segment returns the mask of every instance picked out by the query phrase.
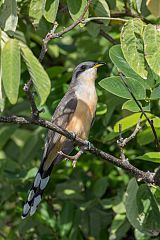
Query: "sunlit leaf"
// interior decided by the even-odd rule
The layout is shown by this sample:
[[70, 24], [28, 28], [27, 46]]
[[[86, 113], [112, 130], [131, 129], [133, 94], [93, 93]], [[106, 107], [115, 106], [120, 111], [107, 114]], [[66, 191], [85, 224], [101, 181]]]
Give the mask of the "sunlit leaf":
[[160, 152], [147, 152], [149, 153], [145, 153], [145, 154], [141, 156], [138, 156], [135, 158], [139, 159], [151, 162], [160, 163]]
[[[67, 4], [68, 6], [69, 12], [71, 16], [74, 21], [78, 19], [82, 14], [84, 11], [84, 9], [87, 4], [87, 0], [67, 0]], [[87, 17], [88, 15], [88, 11], [85, 16]]]
[[124, 55], [125, 58], [133, 70], [137, 73], [143, 78], [146, 79], [147, 77], [146, 63], [145, 60], [143, 46], [143, 32], [144, 26], [143, 22], [139, 19], [131, 19], [133, 20], [129, 20], [124, 26], [121, 33], [121, 43], [122, 51]]
[[31, 169], [27, 172], [27, 173], [25, 177], [24, 176], [23, 181], [25, 181], [31, 178], [34, 178], [35, 177], [38, 170], [39, 169], [35, 167]]
[[20, 51], [18, 43], [19, 42], [15, 39], [10, 39], [4, 46], [2, 50], [2, 74], [3, 84], [5, 91], [6, 94], [9, 100], [12, 104], [15, 104], [17, 101], [19, 91], [20, 77], [20, 70], [21, 72], [20, 65]]
[[40, 63], [37, 59], [33, 54], [31, 50], [25, 45], [21, 45], [22, 55], [25, 61], [28, 68], [28, 70], [30, 74], [35, 87], [40, 97], [41, 101], [41, 105], [43, 105], [45, 102], [50, 92], [51, 85], [50, 80], [46, 72]]
[[34, 20], [34, 24], [38, 24], [41, 18], [45, 11], [45, 8], [46, 0], [31, 0], [30, 5], [29, 12], [29, 16], [33, 18]]
[[44, 16], [46, 19], [48, 21], [52, 23], [54, 23], [54, 22], [56, 18], [58, 8], [59, 4], [59, 0], [46, 0], [46, 2]]
[[[106, 90], [120, 97], [129, 99], [133, 99], [130, 93], [125, 85], [122, 81], [120, 77], [109, 77], [100, 81], [99, 84], [102, 87]], [[146, 95], [146, 93], [145, 89], [141, 83], [135, 79], [131, 78], [126, 78], [126, 81], [128, 86], [136, 98], [137, 99], [144, 99]]]
[[155, 28], [157, 27], [150, 24], [149, 24], [145, 27], [144, 32], [144, 46], [145, 58], [150, 67], [154, 72], [160, 76], [160, 66], [159, 68], [160, 54], [159, 50], [160, 48], [160, 32]]
[[139, 81], [141, 82], [139, 83], [142, 83], [145, 88], [150, 88], [149, 83], [149, 82], [145, 80], [132, 69], [124, 57], [123, 53], [121, 49], [121, 47], [120, 45], [116, 45], [112, 47], [111, 47], [109, 51], [109, 54], [112, 61], [116, 66], [118, 69], [118, 70], [122, 72], [125, 76], [130, 77]]
[[[126, 117], [125, 117], [117, 122], [114, 126], [114, 130], [115, 132], [119, 132], [119, 124], [123, 125], [122, 126], [122, 131], [126, 130], [136, 125], [137, 124], [139, 119], [140, 119], [141, 113], [135, 113], [131, 115], [130, 115]], [[148, 117], [149, 118], [153, 118], [153, 115], [149, 113], [146, 113]], [[145, 121], [147, 119], [143, 116], [141, 119], [141, 122]]]
[[2, 73], [1, 58], [1, 29], [0, 32], [0, 111], [2, 112], [4, 109], [4, 99], [2, 85]]
[[[132, 112], [140, 112], [141, 111], [137, 104], [134, 100], [129, 100], [127, 101], [123, 104], [122, 109], [124, 109], [128, 110]], [[148, 105], [142, 108], [144, 109], [142, 110], [146, 111], [150, 111], [150, 105]], [[139, 104], [142, 106], [141, 102], [139, 100]]]
[[[110, 12], [109, 7], [106, 1], [104, 0], [93, 0], [92, 3], [94, 15], [98, 17], [110, 17]], [[100, 20], [106, 25], [108, 25], [109, 21], [110, 20]]]

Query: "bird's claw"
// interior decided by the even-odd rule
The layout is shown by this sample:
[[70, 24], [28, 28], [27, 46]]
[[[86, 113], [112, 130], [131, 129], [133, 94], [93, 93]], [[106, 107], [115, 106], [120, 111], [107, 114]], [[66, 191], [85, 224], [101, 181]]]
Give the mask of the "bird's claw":
[[92, 144], [87, 140], [85, 140], [85, 143], [84, 150], [90, 150], [92, 146]]

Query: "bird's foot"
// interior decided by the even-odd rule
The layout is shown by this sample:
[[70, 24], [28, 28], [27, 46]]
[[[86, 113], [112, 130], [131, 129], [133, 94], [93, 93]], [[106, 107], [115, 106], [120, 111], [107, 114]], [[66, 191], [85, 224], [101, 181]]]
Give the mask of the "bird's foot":
[[87, 140], [85, 140], [85, 146], [81, 147], [85, 150], [90, 150], [92, 146], [92, 144]]
[[68, 155], [62, 152], [63, 151], [58, 152], [58, 154], [64, 157], [66, 158], [64, 159], [71, 160], [72, 161], [72, 165], [74, 169], [76, 166], [77, 161], [82, 154], [83, 154], [83, 150], [81, 150], [79, 151], [73, 156]]

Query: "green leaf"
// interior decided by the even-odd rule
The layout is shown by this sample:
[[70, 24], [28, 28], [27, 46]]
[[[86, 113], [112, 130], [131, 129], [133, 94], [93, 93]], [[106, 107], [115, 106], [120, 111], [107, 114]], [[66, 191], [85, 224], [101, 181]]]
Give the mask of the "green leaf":
[[3, 148], [14, 132], [16, 131], [17, 127], [16, 125], [10, 125], [12, 126], [8, 126], [2, 127], [1, 125], [0, 132], [0, 149], [4, 149]]
[[25, 45], [23, 43], [23, 45], [21, 44], [22, 55], [25, 61], [28, 68], [28, 70], [31, 76], [31, 78], [33, 82], [37, 92], [39, 95], [41, 100], [41, 104], [42, 106], [45, 102], [50, 92], [51, 86], [50, 80], [46, 72], [40, 63], [37, 59], [33, 54], [31, 50]]
[[136, 73], [130, 66], [124, 57], [123, 53], [121, 49], [121, 47], [120, 45], [116, 45], [112, 47], [111, 47], [109, 51], [109, 55], [112, 61], [121, 72], [124, 73], [125, 76], [130, 77], [139, 81], [141, 82], [139, 83], [142, 83], [145, 88], [150, 89], [150, 87], [149, 83]]
[[136, 178], [132, 178], [129, 182], [127, 187], [126, 194], [125, 206], [126, 210], [126, 214], [129, 221], [131, 225], [135, 228], [139, 229], [141, 232], [141, 227], [138, 220], [138, 212], [137, 201], [137, 197], [138, 185], [135, 179]]
[[33, 18], [34, 19], [34, 23], [35, 25], [38, 24], [45, 11], [45, 8], [46, 0], [31, 0], [29, 10], [29, 16]]
[[96, 114], [97, 116], [102, 115], [104, 115], [107, 111], [107, 105], [103, 103], [98, 103], [97, 105]]
[[154, 88], [152, 92], [151, 93], [150, 99], [152, 100], [159, 99], [160, 97], [160, 84], [158, 87]]
[[35, 167], [31, 169], [27, 172], [27, 173], [25, 177], [23, 178], [23, 182], [31, 178], [34, 178], [35, 177], [38, 170], [38, 169], [39, 168]]
[[113, 219], [111, 227], [110, 232], [109, 240], [120, 240], [124, 238], [122, 237], [125, 237], [128, 230], [129, 230], [130, 226], [129, 222], [127, 221], [126, 216], [125, 214], [117, 214]]
[[[132, 114], [124, 118], [117, 122], [114, 126], [114, 132], [119, 132], [119, 124], [123, 125], [122, 126], [122, 131], [126, 130], [136, 125], [137, 124], [139, 119], [140, 119], [141, 113], [135, 113], [133, 114]], [[149, 118], [153, 118], [153, 115], [149, 113], [146, 113], [148, 117]], [[141, 122], [146, 121], [146, 119], [144, 116], [141, 118]]]
[[[154, 127], [156, 128], [160, 128], [160, 118], [158, 117], [156, 117], [152, 119]], [[145, 124], [148, 126], [150, 126], [148, 122]]]
[[2, 76], [4, 89], [7, 96], [9, 100], [12, 104], [15, 104], [17, 101], [19, 91], [20, 77], [20, 70], [21, 72], [20, 65], [20, 51], [18, 43], [19, 42], [15, 39], [10, 39], [4, 46], [2, 50]]
[[160, 76], [160, 67], [159, 69], [160, 53], [159, 51], [160, 47], [160, 32], [155, 28], [157, 27], [150, 24], [149, 24], [145, 27], [144, 32], [144, 47], [145, 57], [147, 61], [147, 62], [152, 70], [159, 76]]
[[143, 22], [139, 19], [132, 19], [127, 22], [122, 29], [121, 34], [121, 43], [122, 51], [124, 55], [125, 58], [133, 70], [141, 76], [142, 78], [147, 79], [147, 74], [146, 65], [143, 47], [144, 49], [143, 42], [143, 32], [144, 26]]
[[148, 186], [146, 184], [142, 184], [139, 188], [137, 192], [137, 198], [138, 216], [138, 220], [143, 230], [144, 231], [151, 235], [156, 236], [160, 233], [160, 212], [154, 197]]
[[160, 163], [160, 152], [147, 152], [149, 153], [145, 153], [145, 154], [141, 156], [137, 156], [136, 159], [139, 159], [147, 161], [156, 163]]
[[54, 23], [54, 22], [56, 18], [57, 13], [59, 4], [59, 0], [46, 0], [46, 2], [44, 16], [48, 22]]
[[[146, 145], [152, 142], [154, 142], [154, 136], [152, 131], [151, 128], [146, 128], [148, 129], [144, 129], [141, 133], [140, 131], [137, 136], [137, 140], [138, 144], [140, 144], [142, 146]], [[158, 137], [159, 135], [160, 137], [160, 130], [156, 129], [155, 129]]]
[[13, 1], [7, 0], [5, 0], [4, 3], [2, 10], [0, 14], [1, 14], [0, 20], [0, 24], [4, 31], [6, 31], [12, 36], [14, 33], [16, 29], [18, 21], [17, 12], [17, 4], [16, 0], [11, 0]]
[[2, 49], [1, 42], [1, 29], [0, 32], [0, 111], [3, 112], [4, 108], [4, 100], [3, 96], [2, 81], [2, 73], [1, 58], [1, 47]]
[[[127, 101], [123, 104], [122, 109], [124, 109], [128, 110], [132, 112], [140, 112], [141, 111], [134, 100], [129, 100]], [[144, 107], [143, 108], [144, 111], [150, 111], [150, 104]], [[139, 100], [139, 104], [142, 106], [141, 102]]]
[[144, 232], [149, 234], [153, 236], [157, 236], [159, 234], [160, 230], [160, 220], [159, 222], [160, 217], [160, 213], [156, 202], [149, 188], [146, 184], [142, 184], [138, 189], [138, 186], [135, 179], [131, 179], [128, 185], [126, 193], [126, 200], [125, 204], [126, 208], [126, 214], [129, 221], [133, 227], [137, 229], [141, 232]]
[[[92, 0], [92, 2], [93, 12], [94, 16], [101, 17], [110, 17], [110, 12], [109, 7], [106, 1], [104, 0]], [[100, 20], [106, 25], [108, 25], [109, 21], [110, 20]]]
[[86, 27], [89, 34], [93, 37], [97, 37], [100, 31], [100, 26], [97, 24], [90, 21], [90, 22], [87, 23]]
[[108, 186], [108, 181], [107, 179], [109, 178], [105, 177], [101, 177], [103, 178], [98, 179], [95, 183], [93, 187], [93, 191], [96, 196], [96, 197], [101, 198], [106, 191], [106, 190]]
[[[73, 20], [76, 21], [82, 14], [86, 5], [87, 5], [87, 0], [67, 0], [67, 4], [68, 6], [69, 12]], [[87, 18], [88, 14], [88, 10], [87, 13], [85, 15]]]
[[[132, 99], [132, 97], [130, 93], [125, 85], [122, 81], [120, 77], [109, 77], [100, 81], [99, 84], [101, 87], [115, 95], [116, 95], [123, 98]], [[128, 85], [128, 86], [136, 98], [137, 99], [145, 99], [146, 95], [146, 93], [145, 89], [141, 83], [135, 79], [131, 78], [127, 78], [125, 79]]]

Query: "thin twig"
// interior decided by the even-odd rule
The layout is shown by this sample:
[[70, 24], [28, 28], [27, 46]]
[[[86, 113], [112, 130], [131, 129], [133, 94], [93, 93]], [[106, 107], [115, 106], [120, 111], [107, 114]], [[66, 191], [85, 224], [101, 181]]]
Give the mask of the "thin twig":
[[31, 113], [33, 118], [38, 118], [39, 114], [39, 111], [37, 107], [35, 102], [33, 93], [31, 92], [31, 88], [33, 84], [32, 80], [30, 79], [27, 84], [25, 84], [23, 89], [28, 97], [29, 103], [30, 101], [31, 109]]
[[121, 79], [125, 85], [127, 89], [131, 95], [133, 99], [143, 114], [148, 122], [152, 130], [155, 140], [156, 147], [157, 147], [159, 151], [160, 149], [159, 141], [158, 139], [156, 131], [154, 127], [153, 121], [151, 119], [150, 120], [140, 104], [137, 100], [136, 98], [130, 89], [126, 81], [125, 80], [125, 76], [120, 72], [119, 74]]
[[122, 126], [123, 125], [119, 124], [119, 139], [117, 140], [117, 144], [120, 150], [120, 153], [122, 161], [128, 161], [128, 158], [126, 158], [124, 152], [124, 148], [128, 142], [132, 140], [134, 137], [135, 139], [135, 137], [140, 130], [141, 129], [140, 122], [143, 114], [141, 114], [141, 118], [139, 119], [137, 124], [133, 132], [129, 137], [125, 138], [122, 137]]
[[[86, 7], [85, 7], [83, 12], [81, 16], [72, 24], [68, 27], [64, 29], [64, 30], [57, 33], [55, 33], [56, 30], [58, 26], [57, 22], [56, 21], [53, 25], [53, 28], [46, 36], [43, 40], [43, 43], [39, 57], [39, 61], [42, 62], [46, 53], [48, 49], [48, 42], [52, 39], [61, 37], [61, 36], [70, 31], [78, 25], [80, 24], [84, 17], [88, 9], [91, 2], [91, 0], [88, 0]], [[43, 109], [39, 111], [35, 103], [34, 96], [31, 90], [31, 89], [33, 85], [32, 79], [30, 79], [24, 87], [24, 91], [25, 91], [28, 97], [31, 107], [32, 116], [33, 118], [37, 118], [39, 117], [39, 113], [43, 111]]]
[[3, 123], [11, 123], [23, 125], [37, 125], [55, 131], [69, 139], [75, 142], [77, 145], [85, 147], [85, 151], [88, 151], [108, 162], [112, 163], [116, 166], [120, 167], [125, 170], [132, 175], [138, 179], [136, 180], [142, 181], [160, 186], [160, 181], [159, 179], [155, 179], [155, 173], [151, 172], [145, 172], [135, 167], [127, 161], [123, 161], [95, 147], [91, 144], [90, 143], [90, 148], [88, 148], [88, 142], [80, 138], [74, 134], [58, 126], [57, 126], [51, 122], [41, 119], [13, 116], [1, 116], [0, 118], [0, 122]]
[[98, 20], [112, 20], [116, 21], [129, 22], [127, 21], [129, 20], [120, 18], [108, 17], [89, 17], [91, 18], [87, 18], [81, 21], [83, 22], [81, 23], [85, 24], [91, 21]]
[[141, 124], [141, 119], [139, 119], [137, 124], [132, 134], [128, 137], [122, 140], [124, 141], [121, 142], [121, 146], [124, 147], [125, 147], [127, 143], [133, 139], [134, 139], [137, 134], [141, 129], [140, 122]]
[[114, 45], [118, 44], [119, 43], [115, 40], [107, 33], [101, 29], [100, 31], [100, 35], [104, 37], [106, 39], [111, 43]]
[[83, 12], [79, 18], [69, 26], [63, 29], [62, 31], [55, 33], [55, 31], [58, 25], [56, 24], [58, 23], [54, 24], [54, 25], [53, 29], [47, 34], [43, 41], [43, 45], [41, 50], [40, 57], [39, 56], [40, 61], [42, 61], [44, 57], [44, 56], [47, 51], [48, 42], [53, 39], [62, 37], [65, 33], [67, 33], [73, 29], [82, 22], [83, 19], [84, 21], [84, 17], [86, 13], [89, 8], [89, 6], [92, 1], [93, 0], [88, 0], [87, 5], [85, 7]]
[[120, 150], [121, 160], [124, 161], [128, 161], [128, 160], [125, 156], [123, 146], [123, 140], [124, 140], [122, 136], [122, 124], [119, 124], [119, 139], [117, 140], [117, 144]]

